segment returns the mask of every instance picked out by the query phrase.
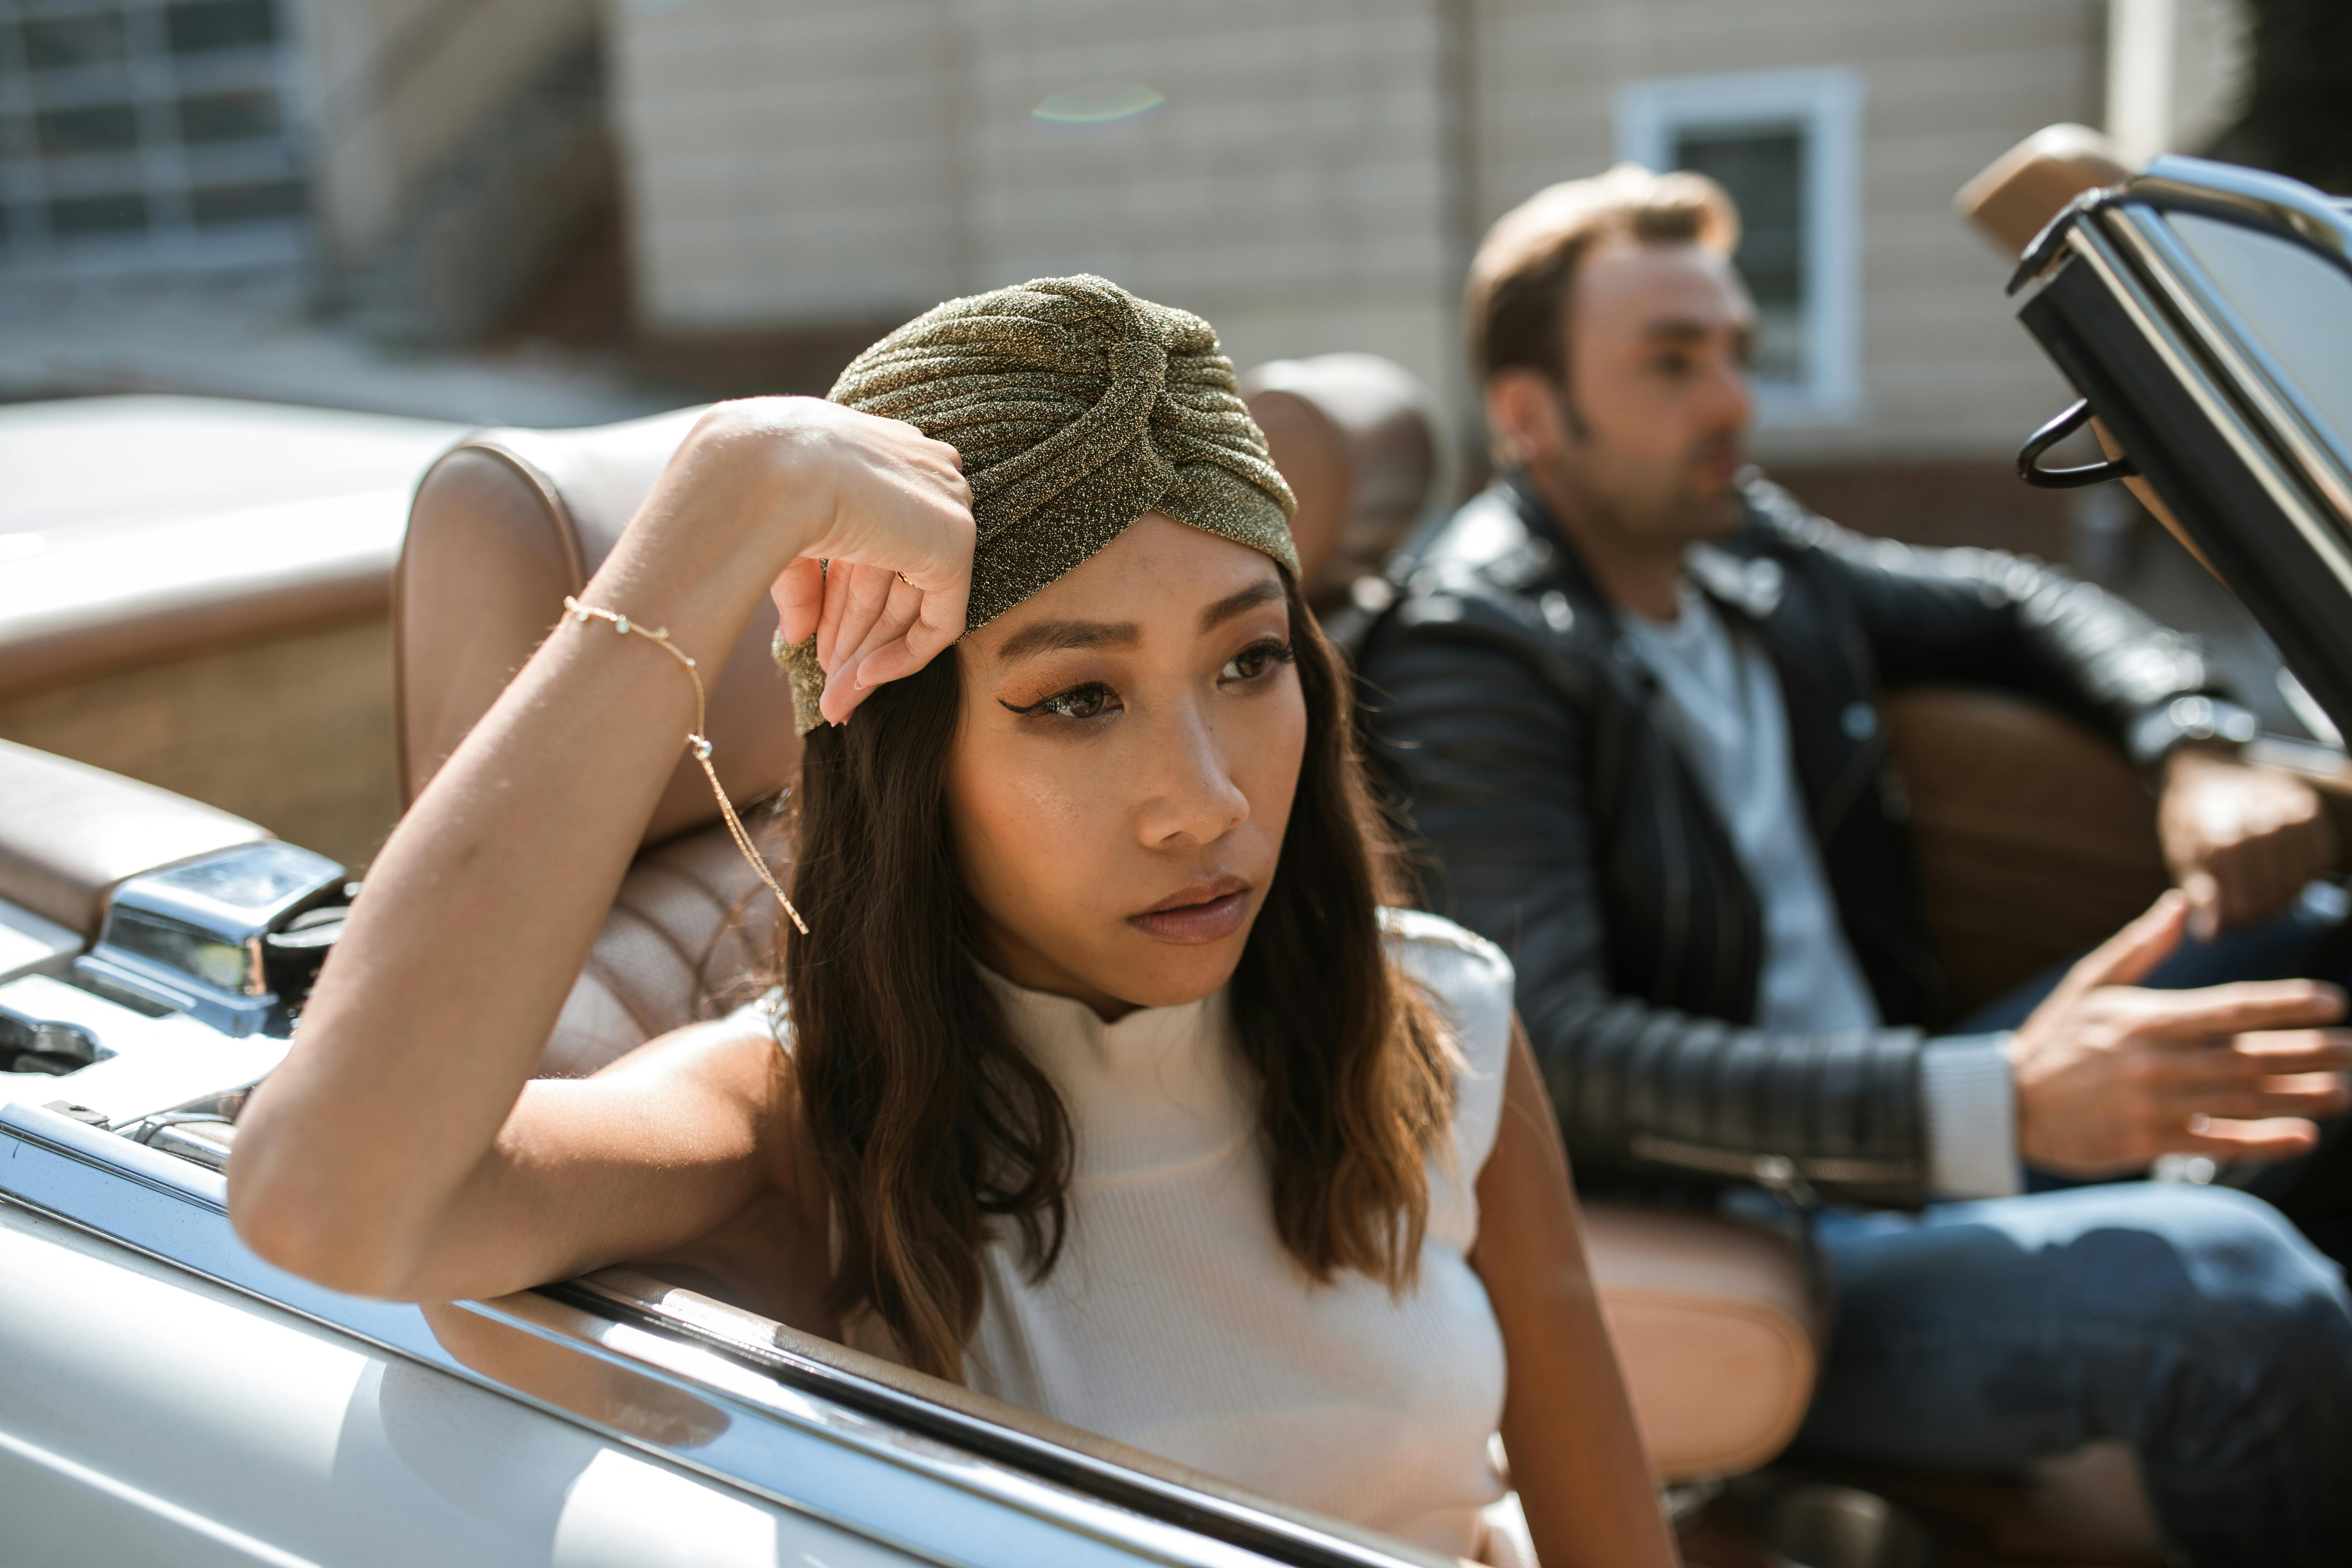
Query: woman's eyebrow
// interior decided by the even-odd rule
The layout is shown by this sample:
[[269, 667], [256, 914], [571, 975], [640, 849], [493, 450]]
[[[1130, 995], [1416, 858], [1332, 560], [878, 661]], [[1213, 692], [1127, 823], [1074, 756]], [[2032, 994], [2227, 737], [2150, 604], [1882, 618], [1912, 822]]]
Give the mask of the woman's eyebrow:
[[998, 651], [997, 663], [1007, 664], [1045, 653], [1108, 647], [1131, 647], [1140, 640], [1139, 629], [1135, 624], [1064, 620], [1036, 623], [1011, 636]]
[[1248, 586], [1214, 603], [1202, 611], [1199, 624], [1201, 631], [1206, 632], [1229, 619], [1260, 605], [1281, 599], [1285, 593], [1279, 578], [1263, 578]]
[[[1136, 624], [1071, 620], [1038, 622], [1009, 637], [995, 657], [998, 664], [1008, 664], [1046, 653], [1110, 647], [1132, 647], [1140, 641], [1140, 629]], [[1255, 606], [1283, 598], [1281, 580], [1270, 577], [1260, 580], [1205, 607], [1198, 624], [1204, 632]]]

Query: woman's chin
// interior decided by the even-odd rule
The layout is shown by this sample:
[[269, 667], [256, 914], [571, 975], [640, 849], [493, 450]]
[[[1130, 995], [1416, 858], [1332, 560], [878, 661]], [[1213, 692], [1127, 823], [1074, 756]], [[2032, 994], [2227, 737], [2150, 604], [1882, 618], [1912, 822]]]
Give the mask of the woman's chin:
[[1223, 939], [1206, 942], [1170, 942], [1145, 934], [1142, 940], [1118, 942], [1120, 963], [1109, 992], [1139, 1007], [1162, 1007], [1190, 1005], [1213, 994], [1231, 979], [1244, 951], [1248, 928], [1246, 923]]

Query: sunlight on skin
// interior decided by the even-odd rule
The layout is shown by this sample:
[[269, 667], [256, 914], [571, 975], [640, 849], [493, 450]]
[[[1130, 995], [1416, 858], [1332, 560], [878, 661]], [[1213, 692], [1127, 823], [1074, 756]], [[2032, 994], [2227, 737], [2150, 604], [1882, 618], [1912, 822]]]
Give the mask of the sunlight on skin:
[[982, 918], [987, 961], [1018, 984], [1084, 1000], [1108, 1020], [1136, 1007], [1183, 1005], [1213, 993], [1231, 976], [1275, 873], [1307, 739], [1306, 708], [1288, 655], [1291, 632], [1278, 567], [1262, 552], [1149, 512], [1090, 560], [962, 642], [958, 650], [964, 711], [948, 771], [949, 811], [964, 878]]
[[1746, 459], [1745, 437], [1753, 410], [1746, 367], [1752, 347], [1754, 309], [1729, 261], [1696, 244], [1650, 244], [1615, 237], [1597, 243], [1578, 272], [1566, 335], [1567, 389], [1531, 367], [1499, 371], [1486, 392], [1489, 422], [1509, 460], [1521, 468], [1613, 603], [1659, 619], [1672, 619], [1685, 546], [1734, 531], [1744, 516], [1736, 483]]

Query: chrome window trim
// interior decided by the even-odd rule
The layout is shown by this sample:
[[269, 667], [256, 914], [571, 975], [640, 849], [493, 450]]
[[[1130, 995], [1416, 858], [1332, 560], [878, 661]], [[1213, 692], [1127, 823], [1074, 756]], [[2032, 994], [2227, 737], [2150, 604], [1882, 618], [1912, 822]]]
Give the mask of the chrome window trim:
[[2284, 472], [2282, 463], [2231, 399], [2217, 386], [2191, 348], [2106, 236], [2091, 223], [2078, 221], [2066, 232], [2063, 254], [2078, 258], [2099, 276], [2114, 298], [2244, 467], [2348, 593], [2352, 593], [2352, 555], [2312, 506], [2310, 497]]
[[[593, 1279], [494, 1301], [454, 1305], [608, 1369], [652, 1380], [726, 1416], [717, 1432], [687, 1444], [632, 1431], [556, 1404], [463, 1363], [435, 1337], [418, 1307], [339, 1295], [278, 1270], [244, 1247], [226, 1220], [225, 1177], [212, 1171], [21, 1101], [0, 1107], [0, 1199], [499, 1394], [742, 1491], [939, 1564], [1069, 1568], [1150, 1562], [1179, 1568], [1236, 1568], [1276, 1560], [1308, 1568], [1412, 1568], [1419, 1555], [1396, 1555], [1080, 1455], [732, 1333], [712, 1314], [663, 1310]], [[1082, 1491], [1069, 1479], [1117, 1484], [1127, 1497], [1186, 1510], [1198, 1523], [1175, 1523]], [[1059, 1478], [1003, 1462], [1002, 1456], [1025, 1449], [1059, 1468]]]
[[2200, 212], [2289, 228], [2346, 265], [2352, 266], [2352, 210], [2294, 181], [2232, 164], [2167, 153], [2151, 161], [2143, 172], [2115, 186], [2087, 190], [2072, 200], [2029, 242], [2007, 289], [2014, 295], [2031, 279], [2046, 272], [2061, 250], [2065, 237], [2081, 218], [2120, 202], [2136, 200], [2158, 207]]
[[2105, 227], [2155, 285], [2210, 355], [2221, 365], [2232, 386], [2242, 390], [2305, 480], [2345, 518], [2352, 521], [2352, 476], [2325, 419], [2310, 404], [2237, 310], [2208, 285], [2207, 273], [2156, 210], [2136, 204], [2126, 204], [2103, 215]]
[[2310, 189], [2294, 182], [2235, 164], [2177, 155], [2162, 155], [2149, 162], [2145, 171], [2121, 187], [2125, 195], [2158, 205], [2255, 219], [2290, 228], [2346, 264], [2352, 265], [2352, 219], [2339, 204], [2315, 198]]

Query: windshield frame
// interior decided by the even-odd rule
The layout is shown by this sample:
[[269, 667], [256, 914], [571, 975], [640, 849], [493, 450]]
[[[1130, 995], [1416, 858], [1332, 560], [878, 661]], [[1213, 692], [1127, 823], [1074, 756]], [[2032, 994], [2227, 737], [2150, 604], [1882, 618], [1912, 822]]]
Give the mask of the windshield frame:
[[2187, 212], [2244, 226], [2321, 258], [2344, 275], [2352, 310], [2352, 216], [2317, 192], [2275, 176], [2194, 159], [2166, 157], [2125, 184], [2079, 196], [2036, 237], [2011, 286], [2019, 317], [2126, 454], [2191, 543], [2268, 631], [2292, 669], [2342, 731], [2352, 727], [2352, 431], [2335, 429], [2284, 371], [2186, 245], [2169, 232], [2168, 216]]

